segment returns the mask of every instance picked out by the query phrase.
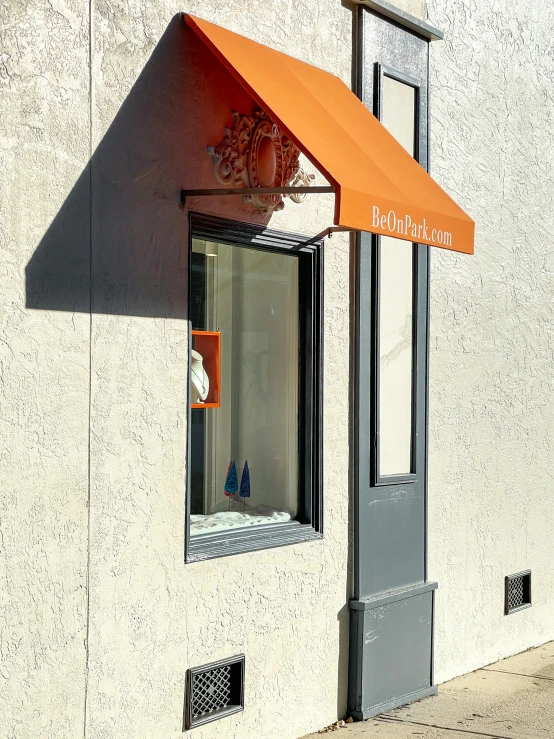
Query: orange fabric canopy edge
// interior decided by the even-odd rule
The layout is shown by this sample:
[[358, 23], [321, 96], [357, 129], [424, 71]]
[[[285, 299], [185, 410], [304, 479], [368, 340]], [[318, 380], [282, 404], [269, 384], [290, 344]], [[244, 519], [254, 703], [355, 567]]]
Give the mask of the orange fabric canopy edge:
[[395, 139], [342, 81], [332, 74], [201, 19], [185, 14], [186, 22], [262, 108], [277, 122], [336, 189], [334, 225], [398, 238], [469, 254], [474, 252], [474, 222], [445, 192]]

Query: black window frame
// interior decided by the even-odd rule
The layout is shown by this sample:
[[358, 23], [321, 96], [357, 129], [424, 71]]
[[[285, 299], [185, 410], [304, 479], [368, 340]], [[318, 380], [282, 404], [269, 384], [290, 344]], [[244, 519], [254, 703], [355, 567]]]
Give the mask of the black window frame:
[[[380, 265], [381, 257], [381, 236], [372, 234], [372, 310], [374, 325], [372, 336], [371, 381], [372, 408], [371, 431], [374, 442], [371, 447], [371, 480], [374, 487], [417, 483], [420, 472], [418, 468], [417, 440], [418, 434], [418, 355], [420, 351], [419, 333], [426, 330], [426, 326], [422, 325], [421, 310], [420, 289], [427, 289], [426, 284], [420, 285], [421, 261], [419, 257], [419, 245], [412, 241], [412, 351], [411, 410], [410, 472], [391, 475], [382, 475], [380, 469], [380, 336], [379, 331], [380, 319], [381, 275]], [[374, 109], [376, 117], [381, 121], [383, 110], [383, 80], [385, 76], [409, 86], [415, 90], [414, 157], [421, 164], [422, 157], [421, 152], [426, 150], [426, 143], [422, 141], [423, 133], [421, 124], [422, 112], [421, 90], [424, 84], [422, 80], [378, 61], [374, 67]]]
[[[191, 256], [193, 239], [200, 239], [272, 252], [298, 255], [299, 263], [299, 377], [300, 381], [299, 394], [299, 521], [261, 525], [246, 529], [235, 529], [191, 536], [190, 531], [191, 499], [191, 466], [189, 462], [191, 453], [190, 362], [188, 371], [187, 394], [187, 420], [185, 546], [185, 562], [192, 562], [321, 539], [323, 535], [322, 466], [322, 445], [323, 329], [323, 242], [302, 235], [269, 229], [261, 226], [189, 211], [188, 264], [188, 295], [191, 294], [192, 263]], [[192, 322], [188, 317], [188, 342], [189, 358], [192, 347]]]

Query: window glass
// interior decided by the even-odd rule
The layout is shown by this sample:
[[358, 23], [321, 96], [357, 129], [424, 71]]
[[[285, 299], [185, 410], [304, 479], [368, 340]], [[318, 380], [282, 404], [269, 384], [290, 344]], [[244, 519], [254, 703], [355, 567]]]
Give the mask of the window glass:
[[[298, 513], [298, 470], [299, 320], [298, 257], [234, 245], [192, 239], [191, 285], [189, 306], [192, 325], [194, 354], [191, 363], [191, 503], [190, 532], [192, 536], [229, 529], [294, 520]], [[207, 377], [210, 389], [202, 402], [204, 372], [210, 364], [207, 354], [210, 350], [202, 332], [219, 332], [219, 377]], [[219, 398], [212, 395], [217, 383]], [[209, 372], [216, 374], [213, 363]]]
[[408, 242], [382, 236], [381, 240], [380, 263], [380, 285], [379, 362], [380, 369], [379, 384], [379, 470], [381, 477], [411, 473], [412, 425], [412, 413], [413, 303], [412, 286], [413, 282], [412, 253], [413, 245]]
[[392, 78], [385, 74], [382, 81], [382, 114], [381, 121], [385, 127], [395, 138], [411, 155], [415, 157], [416, 89], [410, 85]]
[[[379, 476], [387, 476], [407, 474], [411, 473], [412, 430], [413, 349], [413, 246], [409, 242], [382, 236], [379, 260], [379, 302], [380, 310], [379, 335]], [[411, 155], [415, 154], [415, 137], [416, 103], [415, 88], [384, 75], [382, 90], [382, 122], [387, 129]]]

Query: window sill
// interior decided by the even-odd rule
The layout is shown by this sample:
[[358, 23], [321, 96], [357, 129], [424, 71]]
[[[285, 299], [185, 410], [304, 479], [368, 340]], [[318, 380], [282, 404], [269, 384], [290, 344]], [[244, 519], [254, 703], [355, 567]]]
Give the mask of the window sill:
[[322, 534], [318, 532], [309, 524], [300, 524], [296, 522], [287, 522], [289, 523], [264, 525], [257, 526], [253, 529], [233, 529], [210, 534], [201, 534], [189, 538], [187, 555], [185, 559], [187, 563], [283, 546], [322, 539]]

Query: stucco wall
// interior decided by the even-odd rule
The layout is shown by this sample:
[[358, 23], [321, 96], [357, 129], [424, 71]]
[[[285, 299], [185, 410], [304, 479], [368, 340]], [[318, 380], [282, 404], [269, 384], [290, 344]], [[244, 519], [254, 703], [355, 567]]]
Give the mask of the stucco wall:
[[[244, 651], [247, 661], [246, 712], [195, 731], [196, 737], [296, 737], [336, 718], [345, 708], [347, 653], [348, 452], [349, 262], [347, 237], [336, 235], [325, 250], [325, 539], [320, 542], [184, 566], [183, 551], [187, 360], [186, 285], [187, 218], [178, 205], [179, 188], [202, 184], [190, 166], [190, 146], [203, 133], [198, 106], [205, 71], [190, 56], [179, 11], [193, 12], [351, 79], [351, 12], [339, 3], [227, 2], [84, 3], [60, 0], [48, 4], [10, 3], [3, 26], [0, 78], [2, 94], [0, 261], [1, 289], [2, 497], [0, 518], [3, 582], [0, 596], [2, 737], [102, 738], [131, 739], [181, 736], [186, 668]], [[313, 235], [332, 223], [332, 199], [318, 195], [299, 207], [291, 203], [269, 225]], [[215, 204], [195, 203], [193, 207], [241, 219], [250, 216], [235, 200], [219, 212]], [[221, 104], [218, 136], [229, 121]], [[87, 590], [87, 541], [90, 537], [90, 586]]]
[[[476, 221], [475, 257], [465, 257], [435, 250], [432, 256], [431, 289], [430, 420], [429, 469], [429, 577], [438, 580], [435, 647], [436, 677], [440, 682], [554, 637], [554, 582], [552, 575], [554, 515], [552, 430], [554, 423], [554, 375], [552, 371], [554, 343], [554, 217], [552, 207], [554, 104], [554, 59], [551, 52], [554, 17], [548, 3], [428, 0], [429, 20], [446, 32], [445, 40], [431, 45], [431, 173]], [[503, 616], [503, 577], [527, 568], [533, 572], [533, 608], [507, 617]]]
[[425, 0], [398, 0], [391, 4], [397, 8], [405, 12], [413, 15], [424, 20], [426, 19], [426, 4]]
[[[26, 0], [13, 0], [0, 6], [0, 641], [0, 736], [12, 739], [33, 736], [55, 739], [82, 735], [85, 676], [87, 538], [88, 438], [90, 316], [79, 309], [88, 304], [88, 178], [80, 178], [89, 158], [88, 40], [89, 29], [87, 4], [74, 0], [46, 3]], [[51, 281], [26, 280], [26, 267], [42, 241], [63, 229], [74, 236], [72, 216], [82, 220], [79, 236], [65, 262], [71, 264], [72, 288], [67, 294], [67, 311], [31, 309], [38, 302], [48, 306], [59, 265], [39, 254], [41, 269], [51, 275]], [[57, 218], [70, 191], [74, 191], [73, 210], [62, 224]]]
[[[326, 363], [325, 447], [326, 536], [323, 542], [187, 565], [182, 564], [186, 426], [186, 215], [177, 205], [181, 186], [214, 186], [206, 143], [218, 144], [233, 107], [248, 113], [253, 105], [220, 65], [210, 66], [211, 55], [172, 13], [176, 8], [153, 11], [147, 4], [134, 19], [126, 11], [110, 16], [102, 6], [96, 7], [93, 88], [93, 265], [95, 310], [92, 321], [91, 619], [87, 724], [90, 737], [168, 737], [181, 735], [185, 669], [244, 651], [247, 659], [246, 712], [195, 731], [197, 737], [295, 737], [335, 717], [345, 691], [348, 444], [348, 303], [348, 242], [336, 238], [326, 252]], [[249, 4], [230, 12], [228, 4], [184, 8], [270, 44], [341, 72], [348, 80], [350, 14], [330, 2], [316, 11], [326, 17], [327, 34], [313, 16], [307, 23], [306, 7], [274, 5], [272, 18], [265, 3]], [[290, 204], [269, 225], [314, 235], [332, 222], [332, 201], [321, 198], [298, 206]], [[238, 199], [223, 204], [196, 199], [189, 207], [240, 219], [256, 218]], [[314, 648], [314, 639], [325, 642], [325, 650]]]
[[[195, 730], [196, 737], [296, 737], [336, 718], [345, 704], [347, 647], [348, 423], [348, 240], [336, 234], [325, 247], [325, 539], [321, 542], [184, 566], [183, 541], [186, 416], [186, 216], [178, 207], [178, 189], [191, 185], [190, 146], [206, 133], [186, 91], [202, 90], [203, 67], [189, 55], [178, 11], [190, 11], [350, 79], [352, 13], [339, 2], [138, 2], [133, 5], [55, 0], [48, 4], [13, 0], [0, 11], [0, 390], [1, 396], [0, 601], [0, 736], [11, 739], [82, 736], [111, 739], [180, 737], [186, 668], [244, 651], [247, 659], [246, 713]], [[477, 221], [476, 255], [472, 259], [436, 250], [432, 256], [429, 505], [429, 577], [438, 580], [435, 653], [437, 682], [554, 637], [552, 560], [552, 424], [554, 420], [552, 306], [554, 267], [550, 183], [554, 162], [547, 131], [552, 130], [554, 61], [548, 53], [554, 22], [546, 4], [428, 0], [428, 17], [447, 37], [431, 46], [431, 164], [433, 175]], [[272, 227], [314, 234], [331, 223], [332, 199], [314, 196], [301, 206], [288, 205], [269, 222]], [[527, 567], [533, 569], [533, 609], [503, 617], [503, 576]], [[220, 208], [196, 202], [194, 208], [245, 219], [249, 214], [237, 203]], [[404, 9], [421, 15], [421, 0], [405, 0]], [[90, 589], [86, 578], [90, 536]]]

